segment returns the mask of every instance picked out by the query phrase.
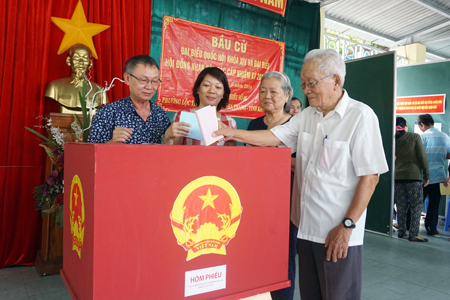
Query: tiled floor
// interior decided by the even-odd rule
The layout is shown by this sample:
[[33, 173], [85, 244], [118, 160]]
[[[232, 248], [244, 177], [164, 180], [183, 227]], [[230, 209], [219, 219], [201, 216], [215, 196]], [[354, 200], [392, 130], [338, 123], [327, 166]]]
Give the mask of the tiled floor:
[[22, 266], [18, 267], [13, 267], [5, 268], [0, 270], [0, 300], [58, 300], [71, 299], [62, 279], [59, 275], [46, 276], [40, 277], [33, 266]]
[[364, 251], [363, 298], [376, 300], [393, 299], [450, 300], [450, 240], [449, 242], [450, 232], [444, 232], [443, 226], [439, 226], [440, 235], [432, 237], [427, 236], [422, 224], [420, 235], [429, 239], [428, 243], [410, 242], [406, 238], [398, 239], [395, 233], [393, 238], [367, 233], [365, 237]]
[[[441, 234], [434, 237], [428, 237], [430, 241], [426, 243], [416, 243], [410, 242], [406, 239], [398, 239], [396, 235], [392, 238], [371, 233], [365, 233], [364, 256], [363, 299], [383, 300], [388, 299], [450, 300], [450, 240], [449, 242], [450, 232], [445, 232], [440, 225], [439, 230]], [[38, 300], [58, 300], [71, 299], [60, 276], [58, 275], [39, 277], [33, 267], [22, 266], [5, 268], [0, 270], [0, 300], [23, 300], [27, 299]], [[300, 296], [297, 288], [294, 300], [299, 300]], [[426, 236], [425, 232], [421, 232], [421, 236]]]

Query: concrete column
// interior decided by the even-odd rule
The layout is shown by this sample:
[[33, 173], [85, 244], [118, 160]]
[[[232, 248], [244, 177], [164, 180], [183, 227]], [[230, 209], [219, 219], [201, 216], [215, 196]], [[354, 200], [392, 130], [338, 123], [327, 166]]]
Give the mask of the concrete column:
[[320, 22], [321, 26], [320, 33], [320, 49], [324, 49], [325, 47], [324, 35], [325, 25], [325, 13], [324, 9], [320, 8]]
[[409, 45], [401, 46], [396, 48], [397, 55], [406, 59], [408, 65], [409, 64], [420, 63], [425, 62], [426, 54], [426, 46], [423, 45], [419, 43], [414, 43]]

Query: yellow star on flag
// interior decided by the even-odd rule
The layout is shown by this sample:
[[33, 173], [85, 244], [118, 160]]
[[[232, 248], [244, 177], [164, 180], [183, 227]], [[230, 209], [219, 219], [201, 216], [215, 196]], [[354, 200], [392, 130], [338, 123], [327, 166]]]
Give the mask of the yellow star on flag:
[[215, 207], [213, 201], [220, 195], [211, 195], [211, 192], [209, 187], [207, 193], [205, 196], [198, 196], [200, 199], [204, 201], [202, 209], [202, 211], [205, 207], [210, 206], [215, 209]]
[[93, 42], [92, 37], [93, 36], [105, 30], [111, 26], [107, 25], [93, 23], [89, 23], [86, 18], [81, 1], [79, 1], [73, 14], [71, 19], [67, 19], [54, 17], [51, 17], [51, 21], [63, 31], [66, 32], [61, 43], [57, 54], [60, 54], [69, 49], [73, 45], [78, 43], [83, 44], [90, 48], [92, 53], [93, 57], [98, 58]]

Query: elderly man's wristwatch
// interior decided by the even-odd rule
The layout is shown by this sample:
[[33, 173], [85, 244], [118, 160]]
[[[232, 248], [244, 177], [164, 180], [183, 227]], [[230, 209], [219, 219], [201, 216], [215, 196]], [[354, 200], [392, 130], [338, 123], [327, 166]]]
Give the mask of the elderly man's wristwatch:
[[344, 218], [343, 222], [342, 222], [345, 228], [349, 228], [353, 229], [357, 226], [356, 225], [353, 221], [352, 219], [348, 218]]

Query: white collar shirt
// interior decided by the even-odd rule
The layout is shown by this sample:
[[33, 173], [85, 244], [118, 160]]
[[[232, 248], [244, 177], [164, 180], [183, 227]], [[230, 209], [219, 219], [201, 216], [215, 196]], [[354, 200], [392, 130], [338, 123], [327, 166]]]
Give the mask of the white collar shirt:
[[[351, 99], [346, 91], [335, 108], [324, 117], [322, 112], [310, 106], [294, 117], [287, 123], [271, 129], [272, 133], [281, 141], [297, 153], [295, 178], [292, 196], [291, 219], [295, 223], [299, 225], [298, 238], [318, 243], [324, 243], [329, 231], [341, 223], [351, 203], [361, 176], [375, 174], [381, 174], [387, 172], [388, 168], [384, 152], [377, 116], [369, 106], [358, 101]], [[364, 211], [351, 235], [349, 246], [359, 245], [363, 244], [366, 211]]]

